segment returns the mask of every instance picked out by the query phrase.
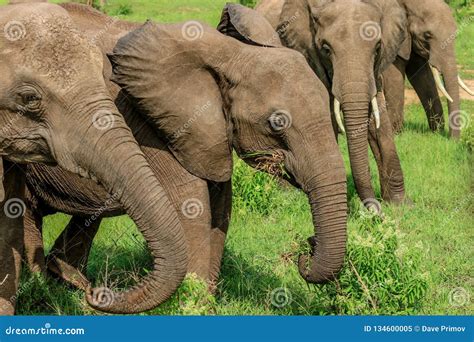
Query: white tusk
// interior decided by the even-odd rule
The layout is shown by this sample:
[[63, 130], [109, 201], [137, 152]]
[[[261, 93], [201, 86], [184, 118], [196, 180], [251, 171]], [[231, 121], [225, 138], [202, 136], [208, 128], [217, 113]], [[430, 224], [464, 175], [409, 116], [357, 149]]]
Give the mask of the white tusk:
[[337, 124], [342, 133], [345, 133], [345, 129], [342, 121], [341, 112], [340, 103], [335, 97], [334, 99], [334, 110]]
[[472, 96], [474, 96], [474, 92], [470, 89], [469, 88], [464, 82], [458, 74], [458, 82], [462, 89], [463, 89], [469, 94]]
[[445, 88], [442, 81], [441, 76], [438, 70], [434, 67], [430, 65], [430, 67], [431, 69], [436, 82], [437, 86], [442, 93], [450, 102], [454, 102], [453, 100]]
[[374, 97], [371, 102], [374, 118], [375, 116], [376, 128], [379, 129], [380, 127], [380, 112], [378, 106], [377, 99], [378, 98]]

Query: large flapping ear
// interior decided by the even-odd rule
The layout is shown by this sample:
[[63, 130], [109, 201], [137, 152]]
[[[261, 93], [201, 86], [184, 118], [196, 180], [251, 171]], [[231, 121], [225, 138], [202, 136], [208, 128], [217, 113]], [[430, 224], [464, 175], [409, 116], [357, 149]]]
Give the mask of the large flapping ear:
[[408, 19], [404, 29], [404, 34], [405, 38], [402, 43], [400, 47], [398, 52], [398, 56], [407, 62], [410, 58], [412, 49], [412, 40], [411, 35], [409, 31], [409, 28]]
[[219, 45], [221, 34], [198, 22], [192, 21], [186, 23], [170, 25], [148, 22], [119, 40], [110, 58], [113, 68], [112, 81], [122, 87], [124, 91], [132, 97], [140, 111], [153, 122], [154, 126], [167, 142], [170, 149], [179, 162], [191, 173], [201, 178], [221, 182], [229, 180], [232, 173], [232, 160], [231, 145], [228, 138], [228, 125], [223, 108], [223, 99], [212, 68], [207, 61]]
[[318, 8], [328, 1], [324, 0], [313, 0], [309, 3], [308, 0], [286, 0], [283, 6], [280, 18], [280, 23], [277, 29], [284, 46], [296, 50], [304, 55], [309, 64], [324, 84], [328, 87], [330, 83], [327, 77], [325, 70], [318, 57], [316, 51], [315, 41], [316, 27], [316, 23], [313, 17], [313, 11], [311, 7]]
[[[381, 25], [382, 54], [379, 68], [381, 72], [387, 69], [389, 65], [393, 63], [398, 55], [406, 37], [407, 18], [404, 9], [399, 4], [397, 0], [363, 0], [374, 5], [380, 10], [383, 15]], [[407, 46], [404, 46], [405, 50], [401, 52], [405, 55], [407, 52]], [[410, 43], [410, 48], [411, 46], [411, 40]]]
[[238, 4], [228, 3], [224, 8], [222, 13], [221, 20], [217, 28], [222, 33], [237, 39], [245, 43], [255, 45], [269, 47], [281, 47], [282, 45], [279, 36], [268, 21], [259, 13], [254, 10]]

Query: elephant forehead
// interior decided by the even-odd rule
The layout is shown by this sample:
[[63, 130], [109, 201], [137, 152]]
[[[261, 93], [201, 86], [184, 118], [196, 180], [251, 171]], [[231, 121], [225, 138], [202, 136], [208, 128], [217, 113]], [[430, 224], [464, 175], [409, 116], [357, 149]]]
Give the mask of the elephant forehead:
[[91, 51], [93, 47], [90, 44], [79, 32], [73, 25], [69, 17], [62, 14], [50, 14], [48, 15], [31, 15], [21, 20], [10, 23], [11, 35], [11, 39], [7, 38], [10, 51], [21, 51], [12, 57], [14, 63], [18, 63], [24, 68], [29, 70], [36, 75], [46, 78], [63, 88], [67, 89], [75, 82], [80, 74], [80, 69], [87, 65], [87, 61], [91, 59]]

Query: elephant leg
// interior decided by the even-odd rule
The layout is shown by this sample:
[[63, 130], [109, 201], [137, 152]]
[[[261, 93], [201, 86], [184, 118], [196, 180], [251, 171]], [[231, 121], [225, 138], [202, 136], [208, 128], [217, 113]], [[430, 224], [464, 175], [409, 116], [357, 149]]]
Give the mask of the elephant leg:
[[42, 218], [29, 204], [27, 206], [24, 218], [24, 235], [25, 251], [24, 249], [25, 258], [31, 272], [40, 272], [44, 274], [46, 273], [46, 266], [42, 233]]
[[400, 133], [403, 127], [404, 119], [405, 86], [405, 72], [406, 62], [399, 58], [397, 58], [395, 62], [383, 73], [384, 91], [386, 100], [387, 110], [392, 126], [392, 131], [396, 134]]
[[209, 192], [207, 186], [207, 182], [191, 174], [185, 169], [181, 165], [167, 149], [150, 148], [142, 146], [146, 158], [164, 189], [167, 193], [178, 213], [179, 218], [184, 228], [188, 247], [188, 273], [196, 274], [199, 278], [207, 282], [210, 282], [211, 237], [211, 208], [209, 200]]
[[380, 128], [377, 130], [373, 121], [371, 123], [369, 127], [369, 143], [372, 151], [377, 163], [381, 185], [382, 198], [386, 201], [396, 203], [401, 203], [404, 199], [405, 194], [403, 173], [397, 152], [394, 140], [394, 135], [392, 130], [391, 123], [386, 112], [385, 100], [382, 92], [378, 92], [377, 99], [380, 104], [380, 113], [381, 121]]
[[442, 104], [438, 93], [434, 77], [430, 68], [429, 62], [415, 54], [412, 55], [406, 69], [406, 73], [409, 81], [414, 88], [423, 106], [426, 113], [430, 129], [434, 132], [438, 132], [444, 128], [444, 121]]
[[47, 264], [48, 270], [65, 281], [81, 289], [86, 290], [90, 284], [86, 277], [81, 273], [86, 269], [89, 255], [92, 245], [93, 240], [100, 226], [101, 219], [93, 220], [87, 220], [79, 216], [73, 216], [68, 224], [56, 241], [47, 258]]
[[0, 315], [14, 315], [21, 269], [21, 262], [24, 244], [23, 231], [24, 198], [25, 185], [24, 180], [24, 173], [19, 166], [3, 161], [4, 171], [3, 183], [5, 192], [5, 201], [1, 203], [0, 218]]
[[217, 286], [224, 249], [225, 241], [231, 217], [232, 201], [232, 185], [231, 181], [221, 183], [209, 182], [209, 191], [211, 203], [212, 217], [211, 248], [210, 273], [210, 286], [211, 293], [215, 291]]

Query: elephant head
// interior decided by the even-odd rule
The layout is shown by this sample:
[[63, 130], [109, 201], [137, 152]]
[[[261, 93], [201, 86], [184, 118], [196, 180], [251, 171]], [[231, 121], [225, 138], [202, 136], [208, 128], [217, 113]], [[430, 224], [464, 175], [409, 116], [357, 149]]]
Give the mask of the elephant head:
[[126, 94], [132, 97], [140, 112], [144, 114], [168, 143], [170, 150], [186, 169], [202, 178], [218, 182], [228, 181], [232, 174], [232, 149], [249, 164], [280, 175], [307, 194], [311, 206], [316, 236], [309, 239], [313, 249], [312, 257], [302, 256], [299, 263], [300, 272], [307, 281], [318, 283], [333, 279], [343, 263], [345, 253], [347, 214], [346, 179], [344, 166], [332, 129], [327, 92], [301, 55], [296, 51], [280, 47], [274, 31], [265, 21], [256, 28], [256, 21], [264, 19], [240, 6], [229, 4], [224, 11], [219, 28], [232, 36], [226, 36], [198, 22], [169, 25], [149, 22], [119, 40], [110, 58], [113, 65], [113, 81], [121, 86]]
[[[460, 105], [459, 85], [472, 95], [474, 94], [464, 83], [458, 75], [455, 52], [455, 40], [457, 32], [456, 23], [449, 5], [442, 0], [399, 0], [400, 4], [405, 8], [408, 20], [407, 30], [410, 37], [409, 52], [417, 54], [430, 64], [436, 84], [439, 89], [448, 100], [448, 104], [450, 127], [450, 136], [457, 138], [460, 133], [457, 116], [459, 115]], [[407, 60], [410, 58], [410, 54], [404, 53], [399, 56]]]
[[[374, 114], [376, 128], [380, 125], [380, 117], [379, 105], [376, 98], [377, 92], [381, 91], [381, 72], [394, 61], [405, 36], [406, 14], [395, 0], [359, 0], [350, 2], [339, 0], [287, 0], [283, 3], [276, 1], [273, 6], [281, 6], [278, 32], [284, 45], [302, 53], [314, 71], [326, 86], [333, 100], [333, 110], [341, 131], [347, 131], [347, 135], [351, 166], [356, 187], [359, 197], [370, 206], [372, 202], [366, 200], [375, 197], [370, 175], [368, 155], [368, 129], [371, 122], [370, 111]], [[259, 4], [259, 11], [266, 11], [270, 17], [278, 12], [268, 1]], [[341, 108], [344, 113], [344, 127], [342, 123]]]
[[158, 181], [153, 174], [132, 134], [108, 93], [103, 76], [103, 58], [101, 52], [84, 38], [75, 28], [67, 12], [57, 5], [39, 3], [10, 5], [0, 8], [0, 25], [5, 31], [0, 37], [0, 72], [2, 79], [0, 86], [0, 156], [16, 163], [43, 163], [58, 165], [67, 170], [98, 181], [120, 202], [144, 235], [153, 256], [154, 268], [135, 288], [118, 293], [103, 288], [90, 290], [86, 298], [93, 306], [101, 310], [114, 313], [133, 313], [153, 308], [168, 298], [180, 284], [186, 272], [187, 256], [184, 235], [177, 215]]

